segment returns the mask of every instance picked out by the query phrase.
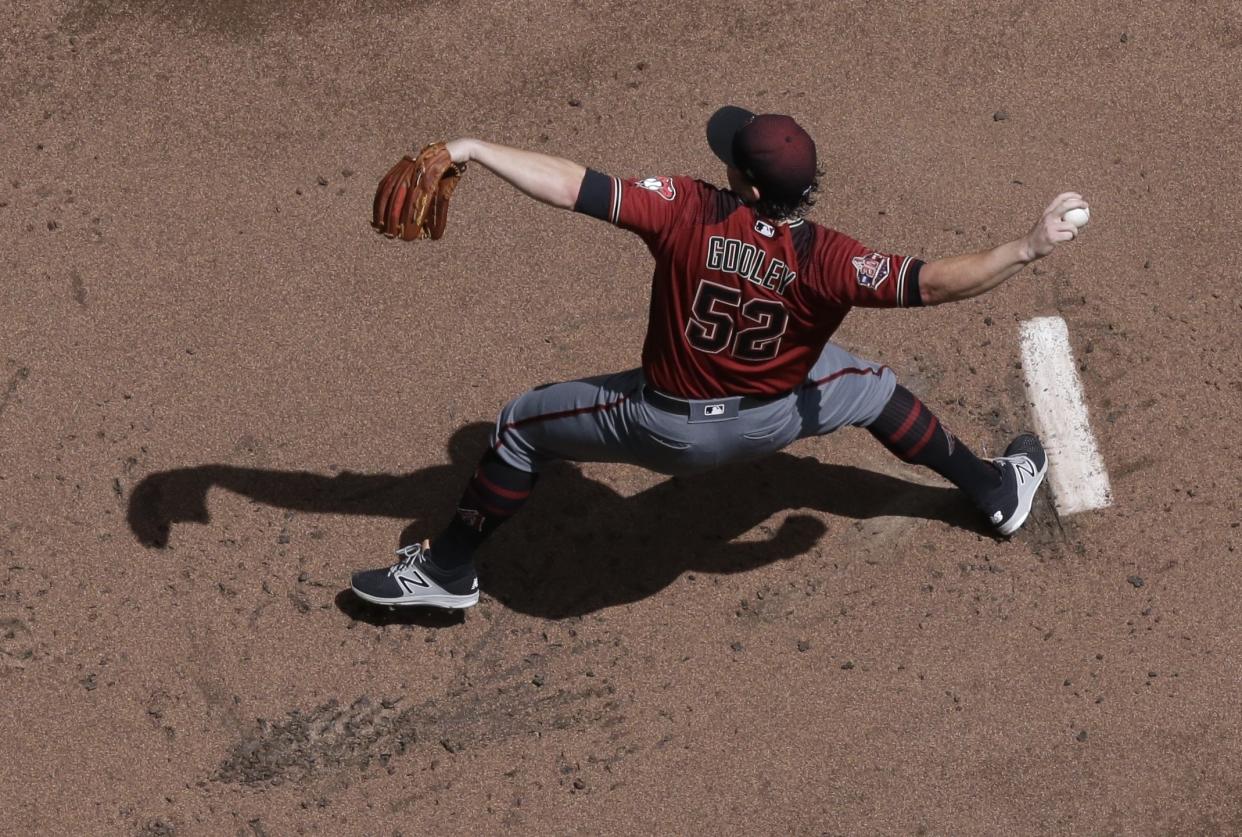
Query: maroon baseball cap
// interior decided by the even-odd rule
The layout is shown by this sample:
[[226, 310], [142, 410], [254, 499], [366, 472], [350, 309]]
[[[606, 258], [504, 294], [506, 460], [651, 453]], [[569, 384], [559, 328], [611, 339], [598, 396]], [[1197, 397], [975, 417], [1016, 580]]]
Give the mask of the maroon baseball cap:
[[815, 142], [790, 116], [775, 114], [756, 114], [737, 106], [725, 106], [716, 111], [707, 124], [708, 144], [719, 159], [743, 172], [764, 197], [784, 202], [794, 202], [804, 196], [811, 187], [817, 172], [817, 160]]

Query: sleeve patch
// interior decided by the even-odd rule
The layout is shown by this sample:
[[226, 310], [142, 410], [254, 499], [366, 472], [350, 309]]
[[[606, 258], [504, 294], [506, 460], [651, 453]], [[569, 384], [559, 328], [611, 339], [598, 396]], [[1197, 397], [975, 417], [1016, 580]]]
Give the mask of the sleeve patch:
[[654, 192], [666, 201], [673, 201], [676, 196], [676, 189], [672, 178], [665, 176], [657, 176], [635, 181], [633, 185]]
[[878, 289], [887, 279], [891, 272], [890, 260], [888, 256], [877, 253], [871, 253], [861, 256], [857, 256], [852, 259], [852, 263], [858, 284], [873, 291]]

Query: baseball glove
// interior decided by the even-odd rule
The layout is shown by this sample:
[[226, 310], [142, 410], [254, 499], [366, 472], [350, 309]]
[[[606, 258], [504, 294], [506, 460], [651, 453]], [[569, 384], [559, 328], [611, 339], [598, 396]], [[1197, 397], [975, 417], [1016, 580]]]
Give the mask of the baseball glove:
[[437, 142], [425, 146], [414, 159], [407, 155], [390, 170], [380, 182], [374, 200], [372, 226], [387, 237], [399, 237], [405, 241], [428, 238], [435, 240], [442, 237], [446, 223], [450, 198], [466, 168], [465, 164], [454, 163], [444, 142]]

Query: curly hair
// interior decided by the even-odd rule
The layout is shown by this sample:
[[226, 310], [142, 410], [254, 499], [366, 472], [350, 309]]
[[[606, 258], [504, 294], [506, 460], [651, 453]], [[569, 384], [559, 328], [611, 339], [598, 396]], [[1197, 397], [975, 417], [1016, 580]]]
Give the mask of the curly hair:
[[816, 197], [820, 190], [820, 179], [826, 174], [822, 168], [817, 168], [815, 176], [809, 188], [795, 201], [768, 199], [762, 197], [752, 205], [760, 215], [779, 221], [789, 221], [804, 217], [816, 203]]

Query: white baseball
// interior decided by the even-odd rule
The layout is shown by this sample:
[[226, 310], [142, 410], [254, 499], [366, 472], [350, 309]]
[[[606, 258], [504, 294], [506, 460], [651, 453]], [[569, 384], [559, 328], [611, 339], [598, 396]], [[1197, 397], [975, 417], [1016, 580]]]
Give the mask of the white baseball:
[[1082, 227], [1086, 226], [1089, 220], [1089, 210], [1085, 208], [1074, 208], [1067, 211], [1063, 216], [1063, 220], [1070, 222], [1077, 228], [1081, 229]]

